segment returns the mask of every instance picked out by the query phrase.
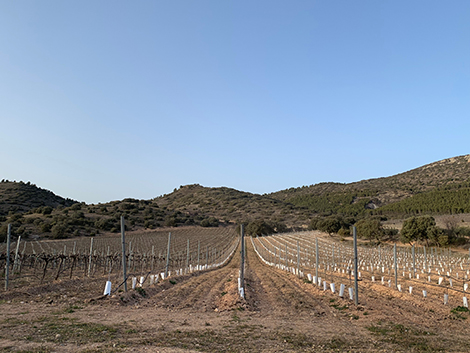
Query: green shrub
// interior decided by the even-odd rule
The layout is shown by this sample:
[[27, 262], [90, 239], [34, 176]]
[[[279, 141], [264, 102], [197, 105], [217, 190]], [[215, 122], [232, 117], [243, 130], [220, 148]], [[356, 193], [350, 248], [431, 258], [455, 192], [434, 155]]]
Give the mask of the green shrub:
[[360, 220], [356, 223], [357, 233], [360, 238], [364, 238], [370, 240], [376, 240], [380, 242], [384, 235], [384, 231], [381, 223], [379, 219], [375, 218], [366, 218]]
[[42, 213], [43, 215], [47, 215], [52, 213], [53, 209], [51, 206], [46, 206], [42, 208]]
[[117, 228], [117, 223], [115, 219], [109, 218], [102, 218], [100, 219], [95, 221], [94, 226], [99, 229], [105, 231], [112, 231], [113, 228]]
[[51, 224], [47, 222], [43, 222], [40, 226], [40, 228], [41, 232], [42, 232], [46, 233], [51, 231], [52, 226]]
[[64, 224], [58, 223], [60, 224], [55, 224], [51, 229], [51, 234], [54, 239], [62, 239], [67, 238], [67, 233], [66, 235], [67, 230], [67, 226]]
[[219, 221], [217, 218], [213, 217], [209, 217], [201, 221], [200, 225], [203, 227], [218, 227], [219, 225]]
[[351, 235], [350, 230], [350, 229], [341, 228], [338, 232], [338, 235], [342, 237], [346, 237]]

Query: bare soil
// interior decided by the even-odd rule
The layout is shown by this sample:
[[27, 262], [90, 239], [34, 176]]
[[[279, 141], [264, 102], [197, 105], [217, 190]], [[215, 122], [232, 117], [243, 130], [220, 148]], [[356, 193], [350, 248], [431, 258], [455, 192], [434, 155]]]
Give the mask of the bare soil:
[[321, 290], [310, 283], [293, 275], [264, 265], [257, 257], [248, 240], [246, 268], [246, 299], [240, 299], [237, 290], [240, 261], [238, 253], [224, 268], [170, 278], [155, 285], [127, 292], [117, 291], [110, 297], [101, 297], [107, 278], [80, 278], [58, 281], [45, 285], [11, 290], [0, 295], [0, 352], [226, 352], [431, 352], [435, 351], [470, 352], [470, 328], [468, 324], [469, 313], [415, 296], [397, 292], [387, 287], [362, 285], [359, 306], [330, 292]]

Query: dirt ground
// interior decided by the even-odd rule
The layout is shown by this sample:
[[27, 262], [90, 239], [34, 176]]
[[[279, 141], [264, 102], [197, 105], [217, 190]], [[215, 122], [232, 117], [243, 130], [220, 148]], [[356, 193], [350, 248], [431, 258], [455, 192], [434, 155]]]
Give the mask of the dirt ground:
[[152, 286], [144, 286], [143, 290], [118, 291], [110, 297], [101, 297], [107, 278], [81, 278], [59, 281], [46, 285], [0, 293], [0, 352], [335, 352], [470, 352], [470, 328], [468, 324], [469, 313], [452, 306], [426, 301], [421, 297], [402, 294], [385, 287], [361, 287], [359, 306], [328, 291], [324, 292], [310, 283], [291, 274], [266, 266], [257, 258], [250, 241], [247, 241], [246, 300], [242, 300], [236, 293], [240, 262], [238, 254], [223, 268], [168, 279]]

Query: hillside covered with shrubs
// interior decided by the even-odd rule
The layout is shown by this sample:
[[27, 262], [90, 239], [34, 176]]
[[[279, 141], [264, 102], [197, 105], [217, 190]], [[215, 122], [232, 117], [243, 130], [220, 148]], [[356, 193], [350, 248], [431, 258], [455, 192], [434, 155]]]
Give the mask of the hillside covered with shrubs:
[[[90, 236], [119, 231], [121, 214], [126, 217], [126, 227], [130, 230], [138, 230], [186, 226], [216, 227], [245, 223], [248, 235], [261, 235], [300, 229], [320, 229], [330, 234], [349, 235], [350, 225], [356, 225], [361, 236], [372, 241], [380, 241], [399, 237], [396, 230], [384, 228], [383, 224], [386, 219], [410, 219], [423, 217], [444, 214], [470, 213], [470, 155], [443, 160], [390, 177], [365, 180], [349, 184], [327, 183], [288, 189], [269, 194], [260, 195], [223, 187], [211, 188], [196, 184], [181, 186], [171, 193], [148, 200], [126, 199], [100, 204], [86, 204], [58, 196], [29, 182], [14, 182], [3, 180], [0, 184], [0, 239], [5, 237], [7, 224], [11, 222], [16, 236], [31, 237], [47, 237], [57, 239], [73, 236]], [[468, 235], [464, 229], [448, 228], [439, 230], [433, 229], [426, 238], [421, 236], [410, 241], [425, 241], [440, 245], [462, 242]], [[409, 238], [401, 237], [404, 242]]]

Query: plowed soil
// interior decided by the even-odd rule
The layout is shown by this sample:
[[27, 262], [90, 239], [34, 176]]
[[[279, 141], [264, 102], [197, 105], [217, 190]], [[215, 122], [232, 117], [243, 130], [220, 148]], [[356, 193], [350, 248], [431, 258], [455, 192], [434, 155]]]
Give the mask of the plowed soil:
[[323, 290], [291, 274], [267, 266], [259, 260], [248, 239], [246, 263], [246, 299], [239, 298], [237, 286], [240, 264], [239, 251], [224, 268], [170, 278], [142, 289], [116, 292], [110, 297], [101, 297], [106, 278], [79, 278], [16, 291], [12, 290], [0, 294], [0, 351], [9, 352], [278, 352], [429, 352], [435, 351], [470, 352], [469, 314], [453, 307], [427, 302], [422, 298], [397, 292], [385, 287], [361, 287], [359, 306], [328, 291]]

